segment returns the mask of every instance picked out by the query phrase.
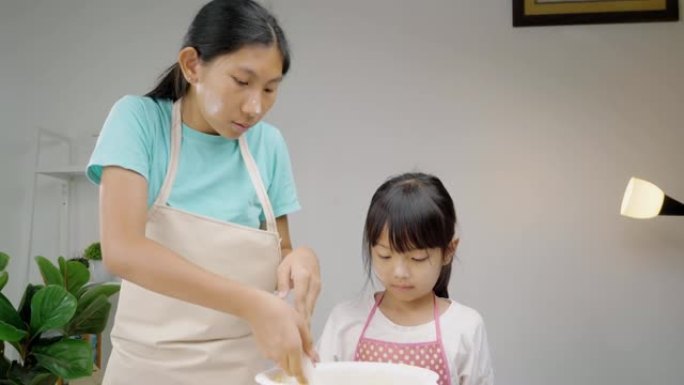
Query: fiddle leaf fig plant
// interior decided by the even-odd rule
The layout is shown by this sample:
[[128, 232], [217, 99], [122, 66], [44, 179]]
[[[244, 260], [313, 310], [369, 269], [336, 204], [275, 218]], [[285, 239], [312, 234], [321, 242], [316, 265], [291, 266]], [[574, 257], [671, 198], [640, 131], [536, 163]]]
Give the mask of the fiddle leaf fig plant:
[[[0, 252], [0, 343], [0, 385], [54, 385], [57, 380], [68, 380], [88, 376], [93, 372], [93, 352], [89, 343], [81, 337], [84, 335], [101, 333], [105, 328], [111, 308], [110, 297], [118, 292], [120, 287], [115, 283], [90, 283], [90, 271], [80, 262], [59, 257], [57, 266], [41, 255], [35, 258], [44, 283], [38, 285], [28, 284], [18, 307], [14, 307], [7, 297], [1, 291], [10, 278], [6, 269], [10, 258], [6, 253]], [[18, 352], [19, 359], [10, 361], [5, 353], [8, 344]]]
[[84, 249], [83, 256], [86, 259], [92, 261], [101, 261], [102, 259], [102, 255], [101, 246], [100, 242], [93, 242]]

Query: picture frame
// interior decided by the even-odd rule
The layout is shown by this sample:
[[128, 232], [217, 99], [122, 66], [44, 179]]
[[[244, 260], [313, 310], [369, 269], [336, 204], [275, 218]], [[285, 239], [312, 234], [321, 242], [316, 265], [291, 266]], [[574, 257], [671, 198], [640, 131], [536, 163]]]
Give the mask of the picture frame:
[[676, 21], [679, 20], [679, 0], [513, 0], [513, 27], [583, 24], [618, 23]]

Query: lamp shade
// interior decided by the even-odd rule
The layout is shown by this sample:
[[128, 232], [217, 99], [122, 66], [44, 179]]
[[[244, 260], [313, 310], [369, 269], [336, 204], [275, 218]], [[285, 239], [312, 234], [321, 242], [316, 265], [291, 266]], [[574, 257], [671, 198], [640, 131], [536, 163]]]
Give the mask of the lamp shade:
[[638, 178], [632, 177], [627, 186], [623, 198], [621, 206], [621, 215], [633, 218], [641, 219], [652, 218], [659, 215], [684, 215], [684, 204], [681, 203], [669, 197], [658, 187], [652, 183]]

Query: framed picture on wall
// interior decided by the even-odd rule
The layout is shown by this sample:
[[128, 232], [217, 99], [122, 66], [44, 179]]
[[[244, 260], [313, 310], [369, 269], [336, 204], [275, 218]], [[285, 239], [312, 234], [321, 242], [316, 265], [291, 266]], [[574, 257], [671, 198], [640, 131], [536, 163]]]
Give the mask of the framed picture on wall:
[[678, 0], [513, 0], [513, 27], [555, 25], [580, 24], [615, 23], [641, 22], [674, 21], [679, 20], [679, 13]]

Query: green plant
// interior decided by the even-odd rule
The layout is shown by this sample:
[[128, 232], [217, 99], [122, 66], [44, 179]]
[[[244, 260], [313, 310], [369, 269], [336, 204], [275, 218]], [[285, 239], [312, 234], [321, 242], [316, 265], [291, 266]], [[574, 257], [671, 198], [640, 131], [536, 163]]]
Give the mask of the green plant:
[[90, 264], [89, 260], [83, 257], [73, 257], [75, 258], [71, 258], [67, 261], [75, 261], [79, 262], [85, 266], [87, 268], [91, 267], [90, 266]]
[[[28, 284], [17, 310], [4, 295], [0, 292], [0, 343], [0, 374], [0, 385], [54, 385], [56, 381], [62, 379], [66, 380], [89, 376], [93, 369], [93, 353], [90, 344], [81, 338], [82, 335], [100, 333], [104, 330], [111, 308], [108, 298], [120, 290], [119, 284], [89, 284], [90, 274], [87, 268], [80, 262], [59, 257], [57, 266], [44, 257], [39, 256], [35, 258], [45, 285], [36, 285]], [[7, 254], [0, 252], [0, 291], [4, 288], [8, 280], [8, 273], [4, 270], [10, 259]], [[5, 342], [13, 347], [19, 353], [19, 360], [9, 361], [5, 354]]]
[[83, 258], [88, 259], [86, 260], [101, 261], [102, 259], [102, 255], [100, 242], [95, 242], [86, 247], [83, 253]]

